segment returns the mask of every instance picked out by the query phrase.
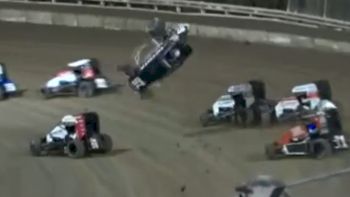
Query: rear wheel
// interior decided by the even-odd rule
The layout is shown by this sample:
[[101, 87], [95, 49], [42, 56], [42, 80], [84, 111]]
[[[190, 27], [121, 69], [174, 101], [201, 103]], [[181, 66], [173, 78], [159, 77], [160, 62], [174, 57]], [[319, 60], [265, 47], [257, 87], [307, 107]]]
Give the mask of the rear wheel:
[[311, 153], [314, 158], [318, 159], [322, 159], [331, 155], [332, 153], [332, 148], [330, 142], [325, 139], [317, 139], [315, 140], [310, 142]]
[[95, 84], [91, 81], [83, 81], [79, 83], [78, 88], [78, 96], [80, 97], [84, 97], [86, 98], [91, 97], [95, 95], [96, 87], [95, 89]]
[[67, 153], [69, 157], [74, 158], [80, 158], [85, 156], [86, 154], [86, 148], [84, 142], [78, 139], [74, 140], [73, 140], [69, 142], [68, 141], [67, 148]]
[[113, 146], [113, 142], [111, 137], [107, 134], [101, 134], [100, 137], [101, 147], [102, 147], [101, 149], [102, 153], [107, 153], [112, 151]]
[[319, 80], [314, 82], [316, 84], [319, 94], [319, 95], [321, 99], [332, 100], [332, 93], [330, 84], [328, 80]]
[[41, 141], [39, 140], [32, 140], [30, 144], [30, 150], [32, 155], [35, 156], [41, 156], [42, 154]]

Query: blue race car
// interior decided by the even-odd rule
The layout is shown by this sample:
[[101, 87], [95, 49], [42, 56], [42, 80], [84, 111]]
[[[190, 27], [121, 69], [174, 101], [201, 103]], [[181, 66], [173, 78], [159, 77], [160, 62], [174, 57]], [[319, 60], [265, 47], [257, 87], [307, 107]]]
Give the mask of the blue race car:
[[19, 93], [18, 89], [16, 85], [8, 76], [6, 67], [4, 63], [0, 63], [0, 100], [3, 100], [9, 97], [9, 96], [16, 95]]

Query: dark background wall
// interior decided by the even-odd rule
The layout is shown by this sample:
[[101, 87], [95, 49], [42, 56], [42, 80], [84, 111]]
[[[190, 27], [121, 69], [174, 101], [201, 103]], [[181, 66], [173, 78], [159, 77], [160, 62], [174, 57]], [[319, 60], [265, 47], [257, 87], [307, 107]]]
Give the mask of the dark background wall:
[[[267, 8], [276, 9], [286, 10], [288, 0], [203, 0], [207, 2], [222, 3], [226, 3], [230, 4], [241, 5], [250, 6]], [[204, 1], [202, 0], [194, 0], [197, 1]]]

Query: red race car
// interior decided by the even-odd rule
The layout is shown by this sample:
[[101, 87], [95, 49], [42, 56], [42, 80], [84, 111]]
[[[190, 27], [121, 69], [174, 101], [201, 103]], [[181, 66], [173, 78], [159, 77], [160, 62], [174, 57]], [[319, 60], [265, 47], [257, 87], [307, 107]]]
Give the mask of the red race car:
[[343, 133], [341, 124], [339, 116], [337, 110], [333, 109], [325, 111], [321, 113], [308, 115], [307, 117], [304, 117], [304, 121], [282, 134], [280, 139], [270, 144], [266, 145], [265, 150], [266, 156], [270, 159], [275, 159], [287, 156], [305, 155], [312, 156], [319, 159], [323, 158], [332, 154], [338, 151], [348, 149], [348, 143]]

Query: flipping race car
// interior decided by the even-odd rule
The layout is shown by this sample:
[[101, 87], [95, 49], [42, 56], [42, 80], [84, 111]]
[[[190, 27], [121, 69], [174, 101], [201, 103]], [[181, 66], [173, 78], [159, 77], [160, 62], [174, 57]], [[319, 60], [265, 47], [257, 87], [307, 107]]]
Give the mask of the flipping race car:
[[311, 114], [304, 116], [304, 121], [284, 133], [283, 134], [280, 139], [270, 144], [266, 145], [265, 152], [268, 159], [276, 159], [287, 156], [304, 155], [312, 156], [312, 157], [320, 159], [330, 155], [338, 151], [348, 149], [348, 141], [344, 136], [340, 119], [337, 109], [329, 109], [324, 111], [319, 111], [314, 114]]
[[60, 123], [45, 136], [41, 137], [40, 139], [31, 141], [30, 146], [30, 150], [33, 156], [41, 156], [60, 153], [63, 153], [73, 158], [80, 158], [85, 156], [90, 153], [107, 153], [112, 150], [113, 144], [111, 137], [107, 134], [102, 133], [100, 132], [99, 117], [97, 113], [93, 112], [88, 112], [77, 115], [68, 115], [64, 117]]
[[273, 178], [269, 176], [263, 175], [261, 175], [235, 188], [235, 197], [287, 197], [291, 196], [287, 193], [286, 189], [287, 185], [283, 182], [279, 180]]
[[211, 108], [204, 113], [200, 116], [200, 121], [203, 127], [216, 124], [220, 122], [230, 122], [234, 119], [236, 123], [241, 124], [245, 126], [248, 124], [257, 125], [267, 124], [273, 121], [273, 103], [266, 100], [265, 85], [262, 81], [252, 80], [247, 83], [235, 85], [230, 86], [226, 92], [215, 101]]
[[6, 67], [4, 63], [0, 63], [0, 100], [3, 100], [9, 97], [10, 96], [16, 95], [19, 93], [17, 85], [8, 77], [7, 71]]
[[72, 62], [68, 63], [68, 69], [59, 72], [52, 78], [40, 89], [42, 94], [46, 98], [50, 98], [55, 96], [66, 95], [76, 95], [80, 97], [91, 97], [95, 95], [100, 91], [110, 89], [111, 85], [108, 79], [104, 76], [102, 74], [99, 68], [99, 64], [96, 59], [92, 58], [93, 59], [82, 59]]
[[293, 120], [299, 117], [299, 115], [317, 110], [322, 110], [330, 108], [335, 109], [338, 107], [332, 102], [332, 95], [330, 83], [326, 80], [320, 80], [315, 82], [299, 85], [292, 88], [292, 92], [294, 96], [284, 98], [277, 102], [275, 109], [275, 114], [276, 118], [280, 121]]
[[150, 24], [148, 31], [152, 38], [153, 46], [151, 50], [146, 54], [142, 61], [135, 66], [129, 65], [122, 65], [117, 67], [117, 70], [125, 73], [128, 77], [129, 86], [135, 91], [142, 95], [151, 84], [168, 76], [181, 67], [187, 59], [192, 53], [192, 47], [187, 44], [187, 37], [189, 30], [189, 24], [173, 24], [167, 27], [164, 22], [156, 19]]

